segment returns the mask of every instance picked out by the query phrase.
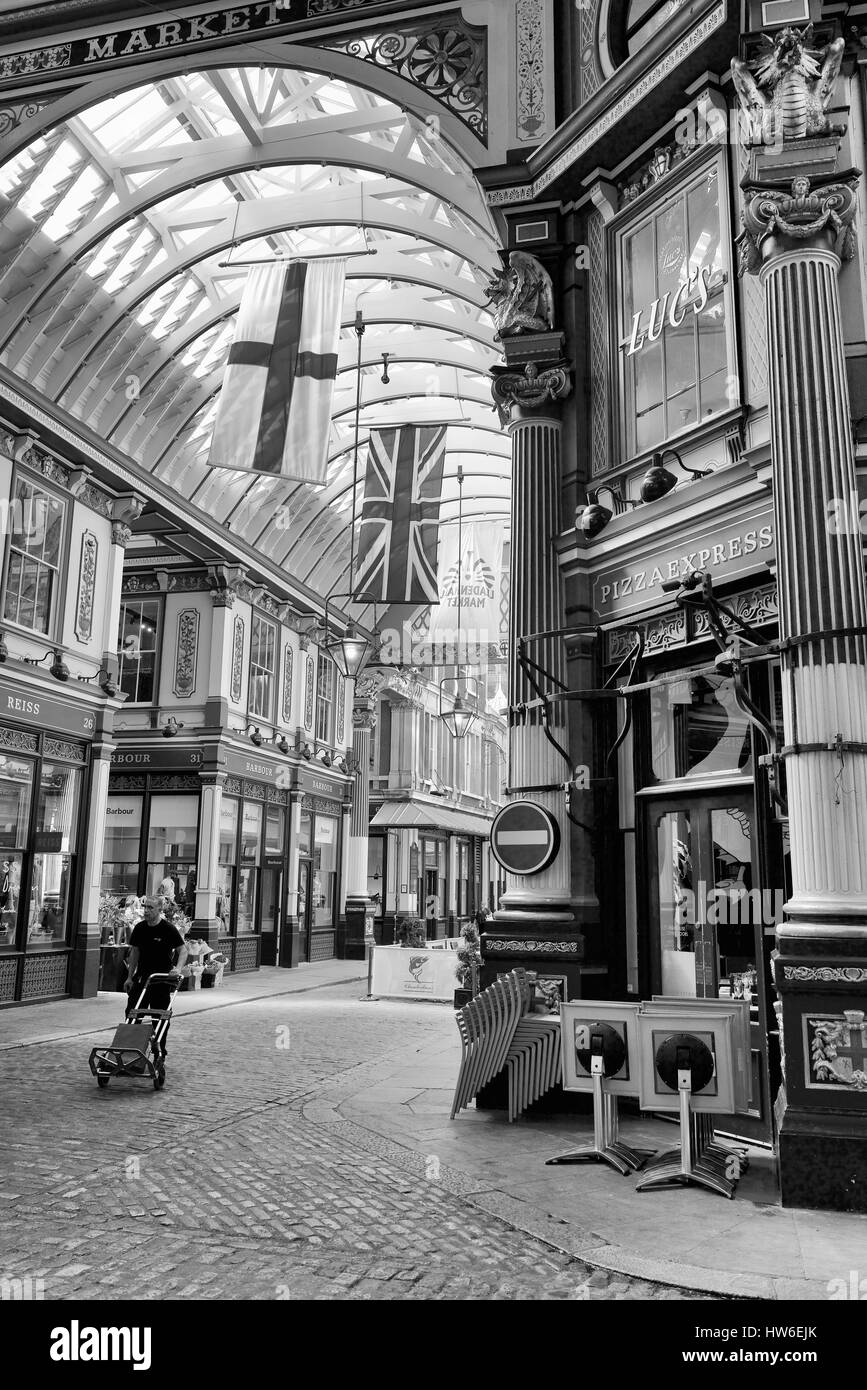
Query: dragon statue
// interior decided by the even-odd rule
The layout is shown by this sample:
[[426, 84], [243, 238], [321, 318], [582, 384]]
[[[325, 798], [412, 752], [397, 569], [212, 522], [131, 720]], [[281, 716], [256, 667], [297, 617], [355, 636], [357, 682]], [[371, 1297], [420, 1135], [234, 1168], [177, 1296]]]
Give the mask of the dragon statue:
[[489, 296], [488, 304], [492, 307], [499, 339], [520, 334], [552, 331], [554, 324], [554, 301], [551, 277], [538, 260], [525, 252], [513, 251], [509, 257], [509, 267], [502, 270], [492, 278], [487, 287]]
[[813, 47], [813, 26], [809, 25], [803, 30], [786, 27], [771, 37], [763, 35], [761, 40], [765, 50], [751, 63], [733, 59], [731, 65], [734, 84], [743, 109], [751, 117], [753, 142], [775, 143], [779, 137], [786, 141], [827, 133], [830, 128], [826, 112], [832, 98], [835, 82], [840, 70], [845, 41], [841, 37], [821, 49]]

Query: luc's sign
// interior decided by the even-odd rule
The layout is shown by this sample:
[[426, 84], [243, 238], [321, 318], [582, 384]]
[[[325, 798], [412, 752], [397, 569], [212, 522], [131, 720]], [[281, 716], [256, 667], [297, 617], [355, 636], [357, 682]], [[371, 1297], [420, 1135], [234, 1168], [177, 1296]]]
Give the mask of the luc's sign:
[[702, 266], [692, 271], [673, 293], [669, 291], [635, 313], [633, 317], [629, 341], [625, 346], [626, 356], [633, 356], [643, 347], [658, 340], [667, 324], [674, 329], [681, 327], [689, 311], [697, 318], [707, 306], [711, 291], [724, 282], [724, 272], [713, 267]]

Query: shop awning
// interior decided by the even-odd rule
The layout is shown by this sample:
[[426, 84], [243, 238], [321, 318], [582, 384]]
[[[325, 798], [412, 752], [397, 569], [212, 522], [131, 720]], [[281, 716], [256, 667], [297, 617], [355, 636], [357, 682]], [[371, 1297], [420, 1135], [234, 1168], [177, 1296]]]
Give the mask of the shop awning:
[[477, 836], [489, 838], [491, 821], [487, 818], [464, 811], [429, 805], [420, 801], [386, 801], [377, 811], [370, 823], [370, 829], [388, 829], [411, 828]]

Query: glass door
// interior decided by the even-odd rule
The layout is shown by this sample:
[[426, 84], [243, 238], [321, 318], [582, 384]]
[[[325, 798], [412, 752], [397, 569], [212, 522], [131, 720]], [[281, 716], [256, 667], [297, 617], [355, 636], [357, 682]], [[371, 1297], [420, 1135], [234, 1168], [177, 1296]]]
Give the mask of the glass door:
[[303, 963], [311, 961], [311, 925], [312, 913], [311, 886], [312, 861], [303, 859], [299, 861], [298, 900], [299, 944], [299, 962]]
[[281, 915], [282, 870], [274, 867], [265, 867], [261, 874], [261, 965], [273, 966], [277, 964], [277, 952]]
[[768, 1144], [772, 1138], [769, 1071], [770, 953], [783, 894], [762, 886], [758, 874], [752, 795], [739, 791], [650, 802], [647, 816], [649, 915], [646, 940], [649, 951], [649, 981], [651, 994], [711, 998], [743, 998], [749, 1000], [751, 1029], [752, 1104], [749, 1115], [736, 1117], [737, 1133]]

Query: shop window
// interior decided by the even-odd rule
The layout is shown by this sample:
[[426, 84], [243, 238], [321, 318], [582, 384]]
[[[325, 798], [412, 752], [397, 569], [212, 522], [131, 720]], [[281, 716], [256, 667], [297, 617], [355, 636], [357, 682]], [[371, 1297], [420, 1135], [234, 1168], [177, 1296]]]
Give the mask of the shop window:
[[77, 830], [81, 775], [80, 770], [45, 761], [42, 767], [33, 846], [34, 850], [28, 917], [28, 946], [32, 948], [65, 943], [68, 920], [72, 859]]
[[258, 893], [263, 817], [263, 803], [244, 801], [243, 806], [241, 834], [241, 858], [238, 870], [238, 894], [236, 928], [238, 935], [255, 933], [256, 927], [256, 913]]
[[174, 794], [154, 794], [151, 799], [147, 852], [147, 893], [162, 892], [190, 915], [194, 915], [195, 897], [195, 872], [199, 799], [197, 795]]
[[16, 482], [13, 501], [3, 615], [5, 620], [43, 634], [50, 632], [63, 547], [65, 504], [53, 495], [20, 476]]
[[216, 914], [220, 921], [220, 934], [229, 935], [232, 928], [232, 908], [234, 889], [234, 879], [237, 857], [238, 815], [239, 801], [224, 796], [221, 803], [219, 856], [217, 874]]
[[729, 238], [720, 202], [721, 164], [717, 158], [677, 191], [670, 194], [619, 235], [619, 283], [622, 287], [619, 341], [623, 430], [622, 447], [627, 458], [650, 450], [738, 403], [732, 324], [731, 292], [725, 250]]
[[277, 648], [277, 633], [275, 625], [255, 612], [252, 621], [249, 693], [249, 713], [251, 717], [270, 721], [272, 713], [276, 678]]
[[15, 949], [21, 902], [21, 887], [23, 860], [23, 852], [27, 846], [31, 805], [34, 763], [0, 754], [0, 952]]
[[334, 817], [316, 815], [314, 826], [313, 901], [313, 923], [316, 928], [331, 927], [334, 923], [334, 904], [337, 870], [337, 833], [338, 821]]
[[334, 723], [335, 682], [335, 669], [331, 660], [320, 653], [318, 662], [316, 727], [316, 739], [326, 743], [331, 743]]
[[154, 699], [160, 605], [158, 600], [125, 600], [121, 604], [118, 642], [119, 684], [131, 703], [151, 703]]
[[284, 811], [279, 807], [269, 805], [266, 815], [265, 852], [270, 856], [282, 855], [284, 846]]
[[118, 898], [137, 895], [143, 801], [142, 795], [114, 794], [108, 795], [106, 813], [106, 824], [101, 881], [102, 891]]
[[653, 688], [650, 695], [652, 774], [657, 782], [667, 782], [677, 778], [729, 774], [751, 775], [752, 769], [749, 721], [736, 702], [733, 680], [717, 676], [691, 676], [686, 672], [681, 680], [669, 680]]

